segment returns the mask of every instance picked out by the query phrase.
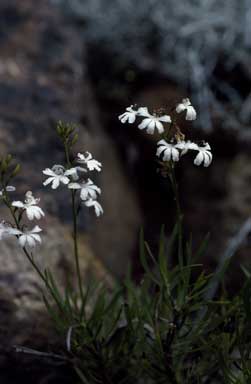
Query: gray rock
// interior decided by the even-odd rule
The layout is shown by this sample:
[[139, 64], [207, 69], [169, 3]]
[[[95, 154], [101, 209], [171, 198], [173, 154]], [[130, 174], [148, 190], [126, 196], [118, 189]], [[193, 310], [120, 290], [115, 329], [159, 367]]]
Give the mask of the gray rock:
[[[103, 163], [104, 172], [96, 177], [103, 190], [102, 202], [105, 214], [98, 222], [92, 213], [84, 213], [80, 221], [81, 232], [80, 241], [81, 267], [84, 282], [92, 275], [103, 280], [110, 277], [102, 263], [109, 265], [114, 272], [121, 274], [124, 270], [135, 240], [136, 231], [140, 221], [140, 212], [137, 201], [124, 175], [114, 146], [104, 131], [95, 102], [85, 65], [84, 43], [78, 32], [78, 27], [70, 22], [61, 14], [59, 9], [46, 0], [38, 6], [35, 1], [29, 0], [24, 2], [3, 0], [0, 5], [0, 20], [4, 20], [0, 28], [0, 154], [12, 153], [23, 166], [22, 171], [17, 180], [15, 198], [23, 199], [24, 193], [30, 189], [41, 198], [41, 206], [46, 213], [46, 218], [40, 225], [46, 229], [43, 243], [36, 258], [41, 265], [51, 267], [62, 287], [73, 267], [69, 201], [66, 192], [63, 188], [53, 192], [50, 188], [46, 189], [42, 186], [42, 169], [63, 161], [62, 150], [58, 142], [54, 128], [58, 120], [77, 123], [79, 127], [79, 150], [88, 150]], [[45, 343], [51, 326], [46, 316], [41, 298], [41, 283], [14, 240], [0, 244], [0, 275], [1, 328], [0, 341], [6, 346], [31, 342], [37, 345]], [[6, 210], [1, 208], [0, 219], [6, 219]]]

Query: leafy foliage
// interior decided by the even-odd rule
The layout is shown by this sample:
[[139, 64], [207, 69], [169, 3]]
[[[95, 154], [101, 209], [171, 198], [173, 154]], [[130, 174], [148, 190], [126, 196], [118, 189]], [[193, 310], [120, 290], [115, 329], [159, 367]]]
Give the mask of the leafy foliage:
[[[76, 208], [75, 193], [72, 194], [73, 220], [73, 238], [75, 265], [78, 288], [77, 293], [72, 285], [68, 285], [63, 294], [49, 268], [41, 269], [30, 250], [23, 247], [23, 252], [44, 284], [44, 302], [57, 330], [62, 335], [62, 344], [56, 354], [51, 354], [52, 358], [60, 359], [74, 369], [81, 384], [150, 384], [213, 383], [242, 384], [251, 382], [251, 327], [251, 274], [246, 267], [242, 267], [244, 278], [242, 289], [234, 297], [230, 297], [224, 288], [224, 274], [227, 270], [229, 259], [220, 268], [215, 275], [207, 275], [197, 260], [202, 259], [208, 240], [207, 236], [198, 249], [194, 250], [192, 240], [185, 242], [183, 237], [182, 218], [174, 169], [174, 165], [170, 163], [168, 169], [177, 209], [177, 222], [170, 237], [166, 238], [164, 227], [160, 231], [158, 252], [153, 251], [145, 240], [143, 230], [140, 232], [139, 255], [144, 272], [140, 284], [136, 284], [129, 274], [124, 281], [115, 281], [112, 290], [101, 284], [94, 283], [84, 288], [79, 265], [77, 216], [79, 212]], [[9, 209], [13, 222], [7, 226], [2, 222], [2, 236], [14, 229], [20, 230], [22, 223], [22, 215], [12, 205], [9, 193], [8, 185], [19, 171], [20, 166], [13, 163], [12, 156], [8, 155], [0, 160], [1, 199]], [[77, 138], [74, 126], [58, 123], [57, 132], [63, 144], [67, 164], [72, 167], [70, 151]], [[212, 285], [219, 287], [216, 296], [212, 297]], [[35, 351], [37, 355], [48, 357], [48, 353]], [[23, 347], [18, 349], [31, 353], [31, 349]], [[19, 237], [19, 232], [15, 232], [14, 236]], [[177, 261], [175, 265], [171, 260]]]
[[145, 241], [142, 231], [140, 238], [140, 258], [145, 271], [139, 286], [128, 276], [123, 283], [116, 283], [112, 291], [103, 287], [90, 287], [85, 293], [83, 303], [68, 289], [62, 299], [62, 312], [49, 307], [58, 329], [66, 339], [67, 350], [65, 354], [73, 365], [82, 383], [170, 383], [247, 383], [251, 378], [251, 365], [250, 361], [251, 343], [250, 321], [251, 317], [251, 279], [248, 271], [246, 271], [246, 280], [240, 293], [231, 299], [222, 289], [215, 299], [207, 299], [206, 294], [214, 276], [205, 274], [201, 265], [192, 261], [205, 246], [206, 238], [197, 252], [193, 252], [191, 242], [187, 243], [183, 248], [184, 261], [171, 268], [168, 256], [176, 254], [180, 227], [176, 226], [168, 242], [162, 229], [160, 237], [158, 254], [154, 255]]

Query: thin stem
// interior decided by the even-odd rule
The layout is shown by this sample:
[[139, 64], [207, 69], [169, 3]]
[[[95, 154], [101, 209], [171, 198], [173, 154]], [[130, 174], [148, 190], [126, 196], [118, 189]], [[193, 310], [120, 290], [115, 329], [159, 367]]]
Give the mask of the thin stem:
[[[73, 228], [73, 233], [74, 253], [75, 263], [78, 282], [79, 289], [82, 301], [83, 299], [84, 301], [84, 296], [82, 284], [80, 266], [79, 262], [78, 241], [77, 217], [78, 214], [76, 205], [75, 192], [74, 190], [71, 190], [71, 202], [72, 208]], [[69, 167], [73, 166], [72, 165], [70, 159], [68, 146], [66, 140], [64, 143], [64, 147], [67, 165]]]
[[176, 204], [176, 210], [178, 222], [181, 222], [182, 218], [181, 208], [179, 198], [178, 184], [177, 183], [174, 168], [172, 163], [171, 167], [171, 171], [169, 175], [174, 195], [174, 199]]
[[[53, 290], [52, 290], [48, 281], [46, 277], [34, 261], [32, 256], [25, 247], [22, 247], [24, 253], [34, 269], [42, 280], [52, 296], [61, 311], [62, 311], [62, 307], [61, 304]], [[8, 207], [13, 218], [17, 229], [21, 231], [20, 223], [20, 219], [17, 218], [14, 211], [6, 191], [5, 192], [5, 198], [4, 200], [7, 207]]]
[[[110, 384], [114, 383], [110, 380], [109, 373], [107, 371], [104, 361], [102, 353], [102, 351], [101, 351], [94, 345], [94, 346], [97, 356], [99, 364], [99, 368], [101, 372], [102, 380], [103, 383], [106, 384]], [[93, 343], [95, 344], [97, 343]]]
[[75, 191], [71, 191], [72, 206], [73, 226], [73, 233], [74, 249], [74, 253], [75, 259], [76, 269], [78, 280], [79, 288], [82, 301], [84, 297], [84, 295], [82, 285], [81, 275], [80, 268], [79, 259], [78, 244], [78, 240], [77, 221], [77, 213], [75, 199]]
[[172, 189], [174, 194], [174, 198], [176, 205], [176, 211], [178, 226], [178, 257], [180, 266], [183, 266], [183, 254], [182, 241], [183, 243], [182, 234], [182, 215], [179, 197], [178, 185], [177, 183], [174, 168], [172, 163], [171, 165], [171, 170], [169, 174], [169, 176], [171, 183]]

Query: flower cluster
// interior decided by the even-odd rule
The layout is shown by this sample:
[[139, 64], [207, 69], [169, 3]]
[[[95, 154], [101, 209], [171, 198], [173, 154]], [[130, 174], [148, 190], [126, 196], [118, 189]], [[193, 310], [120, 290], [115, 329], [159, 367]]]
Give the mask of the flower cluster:
[[119, 116], [119, 120], [123, 123], [127, 122], [131, 124], [135, 122], [137, 116], [138, 117], [143, 117], [141, 124], [139, 124], [138, 128], [142, 130], [145, 129], [148, 134], [154, 134], [155, 130], [156, 129], [160, 134], [164, 132], [164, 128], [163, 123], [171, 123], [171, 118], [169, 115], [165, 115], [159, 116], [156, 114], [150, 114], [147, 107], [141, 107], [137, 110], [133, 109], [133, 106], [129, 106], [131, 107], [126, 108], [126, 112]]
[[[131, 124], [135, 122], [137, 117], [143, 118], [141, 122], [137, 127], [142, 130], [145, 129], [148, 134], [154, 134], [156, 130], [163, 137], [157, 144], [157, 150], [156, 155], [162, 158], [162, 162], [178, 162], [181, 156], [191, 150], [197, 152], [194, 162], [196, 166], [202, 165], [207, 168], [212, 162], [211, 146], [207, 143], [197, 144], [190, 141], [185, 141], [185, 136], [181, 131], [176, 122], [176, 114], [184, 113], [186, 121], [191, 121], [196, 119], [197, 115], [196, 111], [188, 98], [185, 98], [175, 108], [173, 113], [173, 109], [170, 114], [158, 114], [156, 113], [150, 114], [146, 107], [141, 107], [137, 109], [132, 106], [128, 107], [124, 113], [119, 116], [119, 120], [123, 123], [127, 122]], [[164, 123], [168, 123], [169, 125], [166, 131]]]
[[14, 201], [12, 202], [12, 206], [18, 208], [26, 212], [27, 217], [30, 221], [35, 219], [39, 220], [44, 216], [44, 212], [42, 210], [37, 204], [39, 203], [40, 199], [34, 197], [32, 192], [31, 191], [27, 191], [25, 195], [25, 198], [24, 203], [20, 201]]
[[[29, 247], [34, 247], [37, 243], [41, 243], [41, 238], [39, 234], [42, 230], [38, 225], [34, 225], [33, 229], [29, 229], [25, 226], [21, 227], [20, 223], [23, 213], [26, 213], [27, 218], [31, 221], [35, 219], [39, 220], [45, 215], [42, 209], [38, 205], [40, 199], [34, 197], [32, 191], [26, 191], [25, 198], [24, 202], [20, 201], [16, 201], [10, 202], [11, 209], [14, 209], [13, 213], [16, 218], [17, 226], [15, 227], [3, 221], [0, 224], [0, 240], [4, 239], [9, 237], [16, 236], [20, 245], [24, 248], [28, 246]], [[5, 200], [10, 197], [6, 193], [15, 191], [15, 187], [11, 186], [6, 186], [6, 188], [1, 191], [1, 197]]]
[[89, 178], [84, 177], [88, 171], [96, 171], [100, 172], [102, 167], [101, 163], [93, 158], [91, 153], [85, 152], [86, 154], [78, 153], [75, 162], [76, 166], [66, 169], [61, 165], [55, 165], [51, 168], [46, 168], [42, 173], [49, 177], [44, 181], [43, 185], [46, 186], [51, 184], [52, 189], [57, 189], [60, 184], [67, 185], [68, 188], [80, 192], [80, 199], [83, 204], [87, 207], [93, 207], [97, 216], [103, 215], [103, 209], [101, 205], [97, 200], [98, 197], [101, 193], [101, 189], [95, 185], [93, 181]]
[[[0, 198], [9, 209], [14, 220], [14, 224], [4, 221], [0, 222], [0, 240], [11, 237], [16, 237], [21, 247], [25, 249], [32, 248], [42, 242], [40, 234], [42, 230], [37, 224], [31, 229], [22, 222], [24, 215], [28, 221], [39, 220], [46, 215], [39, 205], [40, 199], [35, 197], [31, 191], [26, 191], [24, 201], [16, 200], [12, 200], [10, 194], [16, 190], [15, 186], [7, 185], [2, 179], [2, 188], [0, 191]], [[101, 193], [101, 189], [92, 182], [91, 178], [82, 178], [89, 171], [101, 171], [102, 164], [93, 158], [89, 151], [84, 154], [78, 153], [76, 160], [76, 166], [65, 169], [65, 167], [57, 164], [51, 168], [46, 168], [42, 173], [48, 177], [43, 184], [44, 186], [51, 185], [51, 189], [56, 189], [61, 185], [66, 185], [70, 191], [79, 191], [80, 201], [84, 206], [93, 208], [98, 217], [103, 213], [103, 209], [97, 199]]]
[[212, 161], [212, 156], [210, 144], [206, 143], [202, 146], [200, 146], [194, 143], [189, 141], [185, 142], [186, 141], [181, 141], [177, 143], [169, 143], [164, 140], [160, 140], [157, 144], [158, 148], [156, 154], [158, 157], [162, 157], [163, 161], [169, 161], [171, 160], [175, 162], [179, 161], [180, 157], [188, 152], [188, 150], [194, 150], [198, 152], [194, 160], [194, 164], [198, 166], [200, 165], [204, 165], [204, 167], [208, 167]]

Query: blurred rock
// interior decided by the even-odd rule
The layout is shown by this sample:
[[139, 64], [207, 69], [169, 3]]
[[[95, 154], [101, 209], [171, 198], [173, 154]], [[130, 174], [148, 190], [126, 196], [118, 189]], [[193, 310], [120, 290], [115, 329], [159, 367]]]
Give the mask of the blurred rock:
[[229, 211], [231, 215], [225, 222], [225, 226], [231, 235], [239, 228], [241, 224], [247, 217], [251, 216], [251, 196], [250, 192], [251, 178], [251, 169], [250, 165], [251, 159], [247, 154], [243, 153], [235, 157], [231, 163], [228, 172], [226, 180], [226, 187], [228, 191], [228, 194], [225, 202], [225, 206]]
[[[41, 198], [41, 206], [47, 213], [46, 218], [40, 225], [45, 228], [45, 237], [37, 258], [39, 262], [50, 267], [63, 285], [73, 266], [70, 222], [71, 216], [66, 193], [63, 189], [54, 191], [42, 187], [42, 169], [63, 161], [63, 154], [55, 133], [54, 128], [58, 120], [79, 124], [79, 151], [89, 150], [103, 165], [104, 171], [97, 178], [97, 183], [101, 185], [103, 191], [102, 202], [105, 213], [98, 223], [92, 212], [83, 214], [80, 223], [83, 233], [80, 240], [81, 265], [83, 281], [88, 281], [89, 276], [93, 275], [100, 279], [110, 278], [100, 258], [114, 273], [123, 274], [134, 245], [140, 220], [140, 210], [135, 195], [123, 173], [123, 169], [113, 143], [106, 134], [96, 106], [85, 65], [84, 43], [78, 31], [78, 26], [73, 24], [61, 14], [59, 9], [46, 0], [37, 6], [36, 2], [29, 0], [2, 0], [0, 4], [0, 48], [1, 52], [0, 65], [0, 154], [12, 153], [23, 166], [21, 174], [18, 178], [16, 198], [23, 199], [25, 192], [30, 189]], [[0, 242], [0, 290], [1, 314], [0, 339], [3, 346], [26, 343], [39, 345], [45, 343], [48, 336], [49, 325], [41, 299], [41, 285], [36, 275], [15, 242]], [[6, 211], [1, 209], [1, 219], [5, 219]]]

